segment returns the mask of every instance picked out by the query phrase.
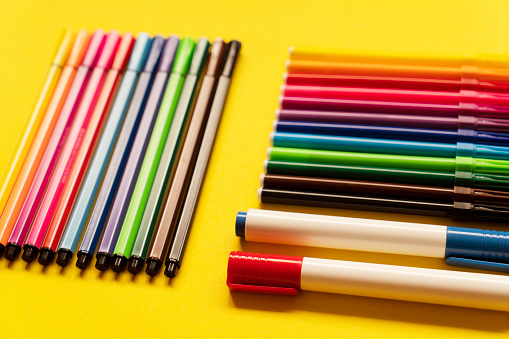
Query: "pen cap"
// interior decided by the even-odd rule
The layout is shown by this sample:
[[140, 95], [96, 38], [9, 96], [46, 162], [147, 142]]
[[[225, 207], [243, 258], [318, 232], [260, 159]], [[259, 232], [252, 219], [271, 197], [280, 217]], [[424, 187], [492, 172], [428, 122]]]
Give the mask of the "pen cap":
[[186, 36], [181, 41], [178, 47], [177, 53], [174, 64], [173, 63], [172, 73], [187, 74], [191, 61], [195, 46], [194, 40]]
[[123, 34], [119, 44], [118, 49], [113, 62], [112, 68], [121, 71], [123, 71], [126, 66], [130, 54], [131, 54], [135, 40], [131, 32]]
[[224, 66], [222, 71], [221, 76], [230, 77], [232, 76], [233, 70], [236, 63], [236, 59], [240, 51], [241, 45], [240, 41], [235, 40], [233, 40], [229, 43], [228, 48], [228, 53], [225, 65]]
[[269, 255], [235, 251], [230, 253], [228, 262], [227, 279], [227, 285], [231, 291], [285, 295], [297, 295], [300, 288], [301, 273], [303, 258], [299, 257], [278, 255]]
[[134, 71], [139, 72], [143, 68], [145, 64], [150, 50], [151, 44], [151, 39], [147, 33], [140, 33], [137, 37], [131, 55], [127, 68]]
[[70, 53], [67, 60], [66, 65], [74, 67], [78, 67], [80, 63], [81, 64], [91, 37], [89, 33], [85, 30], [80, 30], [77, 35]]
[[97, 63], [97, 67], [100, 67], [105, 69], [109, 69], [112, 64], [118, 48], [120, 41], [120, 37], [119, 32], [113, 31], [108, 34], [104, 44], [104, 47]]
[[163, 37], [159, 36], [155, 36], [152, 40], [150, 51], [147, 58], [143, 72], [147, 72], [151, 73], [155, 71], [159, 61], [163, 47], [164, 49], [165, 40]]
[[171, 69], [175, 61], [175, 57], [179, 43], [180, 39], [176, 36], [172, 35], [166, 40], [159, 64], [158, 69], [159, 72], [170, 72]]
[[92, 36], [86, 53], [83, 59], [82, 65], [88, 67], [95, 67], [104, 47], [105, 39], [106, 36], [103, 30], [96, 30]]
[[215, 77], [220, 75], [223, 57], [227, 46], [225, 42], [221, 39], [218, 38], [214, 40], [211, 49], [211, 54], [208, 66], [206, 71], [206, 75], [209, 75]]
[[207, 59], [210, 46], [210, 43], [207, 38], [200, 38], [196, 43], [193, 56], [189, 70], [189, 74], [198, 75], [200, 74], [204, 64]]
[[66, 58], [70, 52], [72, 45], [73, 40], [74, 42], [74, 37], [71, 31], [69, 30], [65, 30], [62, 35], [61, 41], [59, 46], [56, 52], [52, 63], [56, 65], [61, 66], [64, 64]]
[[447, 227], [446, 257], [458, 257], [486, 261], [502, 263], [509, 263], [509, 233], [507, 232], [465, 228], [457, 227]]

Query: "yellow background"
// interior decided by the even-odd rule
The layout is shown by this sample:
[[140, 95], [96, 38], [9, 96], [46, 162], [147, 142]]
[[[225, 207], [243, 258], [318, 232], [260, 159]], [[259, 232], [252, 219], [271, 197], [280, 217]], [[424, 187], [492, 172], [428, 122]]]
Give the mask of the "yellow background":
[[[259, 207], [256, 195], [278, 98], [288, 47], [294, 45], [401, 51], [487, 53], [509, 54], [509, 1], [362, 1], [356, 0], [272, 1], [238, 0], [229, 2], [207, 1], [40, 1], [0, 0], [0, 167], [4, 167], [35, 99], [63, 27], [81, 28], [182, 35], [233, 38], [242, 41], [243, 45], [201, 196], [182, 268], [172, 283], [162, 274], [151, 280], [144, 273], [133, 278], [126, 272], [117, 276], [111, 271], [101, 274], [92, 267], [81, 273], [73, 264], [62, 270], [55, 263], [45, 270], [38, 264], [27, 265], [20, 259], [12, 263], [0, 258], [0, 337], [6, 338], [23, 334], [32, 337], [155, 337], [176, 338], [199, 337], [265, 337], [408, 338], [509, 337], [509, 314], [505, 313], [366, 298], [305, 292], [296, 298], [235, 294], [230, 294], [225, 283], [228, 252], [235, 250], [307, 256], [444, 269], [449, 269], [442, 260], [344, 251], [315, 249], [241, 242], [234, 234], [235, 212]], [[269, 205], [265, 208], [384, 219], [461, 225], [447, 219], [339, 210]], [[473, 226], [503, 229], [502, 225], [469, 224]]]

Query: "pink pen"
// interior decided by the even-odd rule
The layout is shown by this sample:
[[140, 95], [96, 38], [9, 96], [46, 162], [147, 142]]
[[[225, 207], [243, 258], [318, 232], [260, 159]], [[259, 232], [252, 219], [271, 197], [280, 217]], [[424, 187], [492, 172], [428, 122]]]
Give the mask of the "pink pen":
[[[106, 72], [111, 66], [120, 41], [120, 35], [116, 32], [111, 32], [107, 38], [103, 49], [96, 66], [93, 70], [76, 113], [76, 116], [54, 171], [38, 212], [27, 239], [23, 247], [24, 251], [22, 257], [25, 262], [31, 262], [36, 258], [40, 247], [43, 241], [52, 219], [73, 165], [87, 128], [95, 130], [100, 127], [98, 123], [103, 120], [93, 114], [104, 115], [107, 110], [102, 110], [97, 112], [94, 110], [105, 79]], [[93, 123], [89, 124], [92, 119]]]
[[56, 164], [58, 158], [62, 150], [86, 85], [90, 76], [91, 70], [96, 64], [104, 45], [105, 35], [103, 31], [98, 30], [92, 36], [82, 63], [78, 69], [59, 117], [45, 151], [43, 157], [15, 225], [7, 244], [4, 256], [9, 260], [15, 260], [19, 254], [22, 246], [33, 222], [47, 186]]

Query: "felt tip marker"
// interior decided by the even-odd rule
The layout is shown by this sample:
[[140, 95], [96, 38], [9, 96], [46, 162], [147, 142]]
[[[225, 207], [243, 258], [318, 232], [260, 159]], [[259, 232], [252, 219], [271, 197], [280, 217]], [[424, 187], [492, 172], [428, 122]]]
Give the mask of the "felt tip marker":
[[[179, 98], [183, 88], [183, 83], [190, 66], [195, 46], [195, 41], [186, 36], [178, 45], [172, 70], [168, 80], [166, 93], [172, 93], [173, 102], [169, 109], [165, 106], [159, 111], [145, 154], [129, 205], [118, 239], [113, 252], [113, 261], [111, 267], [114, 272], [122, 272], [126, 267], [140, 224], [147, 202], [148, 198], [162, 154], [167, 137], [175, 115]], [[165, 94], [166, 98], [170, 94]]]
[[15, 260], [19, 254], [22, 246], [31, 227], [45, 192], [50, 179], [62, 150], [78, 108], [80, 102], [91, 74], [92, 70], [96, 65], [103, 48], [105, 40], [105, 33], [99, 29], [92, 36], [81, 66], [78, 69], [72, 85], [50, 139], [47, 146], [33, 182], [10, 237], [6, 247], [5, 256], [8, 260]]
[[89, 123], [89, 128], [84, 136], [74, 164], [70, 172], [68, 179], [43, 243], [41, 246], [41, 250], [38, 262], [45, 266], [52, 262], [54, 255], [72, 209], [84, 177], [88, 168], [89, 162], [95, 152], [99, 153], [105, 150], [99, 151], [96, 146], [97, 141], [101, 135], [102, 128], [105, 120], [111, 119], [108, 116], [111, 111], [110, 106], [115, 97], [116, 90], [124, 72], [126, 65], [134, 43], [134, 38], [131, 33], [127, 33], [122, 36], [112, 65], [105, 78], [103, 86], [94, 109], [93, 118]]
[[[100, 230], [109, 210], [111, 201], [116, 191], [116, 186], [121, 175], [138, 125], [148, 89], [152, 81], [152, 76], [159, 57], [160, 49], [156, 49], [157, 55], [149, 57], [149, 52], [151, 48], [151, 40], [148, 34], [142, 32], [137, 38], [127, 69], [112, 107], [109, 118], [86, 177], [72, 211], [57, 249], [60, 259], [56, 263], [65, 267], [76, 249], [82, 232], [88, 222], [87, 233], [90, 229], [97, 230], [100, 224]], [[95, 201], [94, 212], [89, 217], [89, 213]], [[102, 185], [96, 199], [95, 194], [99, 189], [102, 179]]]
[[[51, 64], [46, 74], [46, 77], [32, 111], [25, 124], [24, 130], [19, 139], [4, 171], [0, 180], [0, 213], [3, 211], [12, 189], [21, 170], [24, 161], [43, 119], [46, 110], [54, 92], [67, 57], [70, 51], [74, 39], [73, 35], [70, 31], [66, 31], [60, 40], [60, 44], [58, 48]], [[0, 255], [2, 255], [4, 246], [0, 243]]]
[[96, 67], [93, 69], [79, 105], [72, 125], [46, 190], [45, 194], [23, 248], [22, 259], [27, 262], [32, 262], [37, 256], [63, 192], [83, 140], [86, 133], [90, 133], [95, 134], [100, 125], [105, 114], [104, 110], [96, 111], [95, 109], [99, 95], [102, 89], [107, 72], [111, 66], [119, 44], [120, 38], [118, 32], [110, 32], [104, 43], [104, 47], [99, 57]]
[[[169, 182], [175, 169], [174, 165], [180, 155], [183, 136], [186, 132], [187, 121], [194, 104], [202, 70], [207, 60], [210, 43], [206, 38], [201, 38], [197, 41], [189, 70], [186, 76], [170, 130], [168, 134], [150, 193], [131, 252], [128, 265], [128, 271], [133, 274], [139, 273], [143, 267], [148, 249], [160, 212], [160, 210], [169, 189]], [[208, 82], [206, 74], [201, 85], [200, 94]]]
[[[225, 59], [212, 104], [209, 116], [189, 186], [173, 236], [172, 236], [165, 262], [165, 268], [164, 275], [170, 278], [174, 278], [177, 272], [181, 267], [184, 253], [189, 235], [192, 222], [198, 198], [204, 178], [221, 117], [224, 109], [233, 73], [241, 48], [241, 43], [236, 40], [232, 40], [228, 45], [225, 54]], [[147, 261], [147, 268], [150, 266]]]
[[72, 48], [67, 58], [63, 69], [42, 121], [36, 134], [29, 151], [24, 161], [0, 218], [0, 248], [4, 248], [14, 227], [39, 166], [65, 101], [76, 74], [77, 69], [82, 61], [90, 39], [90, 34], [82, 29], [77, 35]]
[[435, 225], [354, 218], [317, 215], [252, 209], [247, 212], [238, 212], [236, 220], [235, 229], [236, 235], [248, 241], [349, 250], [444, 258], [449, 265], [509, 273], [509, 233], [477, 229]]
[[[146, 101], [141, 111], [141, 119], [137, 130], [120, 180], [116, 187], [116, 192], [111, 205], [111, 209], [104, 227], [104, 230], [97, 254], [96, 268], [103, 270], [109, 266], [114, 247], [116, 243], [128, 206], [142, 162], [154, 125], [161, 102], [161, 95], [166, 87], [167, 82], [177, 48], [177, 44], [172, 43], [168, 44], [164, 38], [157, 36], [153, 38], [152, 47], [155, 56], [157, 50], [157, 69], [153, 82], [148, 92]], [[165, 49], [165, 44], [173, 48]]]
[[419, 268], [312, 258], [237, 252], [231, 252], [228, 260], [227, 285], [232, 292], [241, 292], [296, 296], [300, 290], [351, 295], [454, 306], [503, 311], [509, 311], [509, 277], [497, 275]]

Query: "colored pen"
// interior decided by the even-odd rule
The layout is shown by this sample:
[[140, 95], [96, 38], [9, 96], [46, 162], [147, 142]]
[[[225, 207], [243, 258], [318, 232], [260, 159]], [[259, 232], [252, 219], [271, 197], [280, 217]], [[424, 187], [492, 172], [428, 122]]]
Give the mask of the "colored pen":
[[[167, 82], [168, 76], [172, 66], [177, 46], [172, 43], [171, 46], [176, 47], [164, 50], [166, 40], [160, 36], [156, 36], [153, 40], [152, 45], [152, 50], [157, 57], [157, 72], [148, 94], [146, 104], [142, 108], [141, 119], [129, 152], [122, 175], [118, 184], [111, 188], [116, 188], [116, 193], [111, 204], [111, 209], [107, 221], [105, 220], [100, 224], [105, 224], [101, 242], [96, 257], [97, 258], [96, 267], [107, 268], [123, 222], [134, 187], [135, 181], [139, 172], [144, 154], [147, 147], [161, 101], [161, 97]], [[108, 259], [106, 263], [104, 259]]]
[[[32, 143], [43, 118], [56, 86], [66, 59], [72, 46], [73, 36], [70, 31], [66, 31], [60, 40], [60, 43], [52, 62], [46, 74], [45, 81], [40, 91], [39, 96], [25, 125], [24, 130], [19, 139], [4, 171], [0, 180], [1, 185], [0, 190], [0, 214], [3, 210], [16, 180]], [[0, 256], [3, 251], [3, 245], [0, 244]]]
[[75, 41], [67, 59], [45, 114], [16, 180], [0, 218], [0, 249], [4, 249], [10, 236], [34, 178], [55, 126], [76, 74], [77, 69], [82, 61], [91, 36], [86, 31], [81, 30], [76, 37]]
[[56, 162], [61, 152], [74, 118], [85, 88], [90, 76], [92, 70], [96, 65], [99, 56], [103, 48], [105, 37], [105, 33], [99, 30], [93, 34], [82, 64], [78, 69], [59, 117], [47, 146], [31, 187], [15, 225], [8, 241], [5, 252], [5, 257], [9, 260], [15, 260], [20, 252], [22, 246], [34, 220], [41, 201], [56, 164]]
[[[303, 110], [288, 109], [284, 110], [276, 110], [276, 119], [281, 121], [298, 122], [325, 123], [366, 124], [380, 126], [398, 127], [421, 128], [457, 131], [462, 117], [433, 116], [427, 115], [412, 115], [396, 113], [386, 113], [382, 114], [376, 113], [337, 111], [313, 111]], [[475, 122], [476, 130], [481, 131], [505, 133], [509, 133], [509, 124], [503, 119], [495, 119], [480, 117], [473, 117]]]
[[100, 126], [100, 123], [104, 117], [105, 110], [95, 111], [96, 104], [104, 82], [106, 74], [111, 66], [121, 38], [117, 32], [110, 32], [105, 40], [103, 48], [96, 65], [91, 74], [79, 105], [76, 112], [75, 117], [56, 165], [39, 208], [35, 217], [30, 231], [23, 247], [22, 259], [28, 262], [32, 262], [37, 257], [39, 249], [43, 241], [52, 219], [80, 147], [84, 136], [89, 128], [94, 135]]
[[[456, 143], [458, 140], [458, 131], [421, 128], [401, 127], [383, 126], [359, 124], [344, 124], [303, 122], [283, 121], [276, 121], [273, 123], [275, 132], [326, 135], [338, 136], [367, 137], [413, 141], [429, 141], [443, 143]], [[473, 131], [475, 143], [490, 145], [507, 146], [509, 143], [509, 134], [498, 133], [494, 132]]]
[[350, 75], [310, 74], [284, 73], [283, 78], [284, 82], [288, 85], [326, 86], [337, 87], [349, 86], [356, 87], [365, 87], [395, 89], [418, 90], [427, 90], [440, 91], [459, 92], [462, 90], [480, 90], [486, 92], [490, 92], [509, 93], [509, 83], [474, 79], [470, 81], [466, 81], [459, 79], [449, 80], [420, 78], [383, 76], [361, 75]]
[[[145, 259], [152, 236], [160, 211], [162, 205], [169, 189], [169, 182], [175, 168], [174, 164], [178, 159], [183, 137], [186, 131], [186, 122], [191, 114], [191, 110], [195, 101], [195, 96], [200, 80], [200, 75], [207, 60], [210, 43], [206, 38], [202, 38], [197, 41], [189, 70], [183, 84], [182, 91], [168, 135], [154, 180], [133, 246], [129, 260], [128, 271], [133, 274], [139, 273], [143, 267]], [[205, 75], [201, 88], [204, 92], [204, 89], [211, 80], [207, 80], [208, 75]]]
[[89, 126], [78, 152], [61, 197], [41, 247], [39, 259], [39, 263], [46, 266], [52, 261], [60, 239], [84, 177], [86, 173], [90, 159], [94, 152], [97, 141], [101, 134], [101, 127], [107, 119], [110, 106], [126, 65], [128, 58], [131, 53], [134, 42], [134, 38], [129, 32], [122, 36], [114, 59], [111, 68], [106, 75], [102, 89], [94, 109], [93, 117], [89, 123]]
[[311, 258], [238, 252], [231, 252], [228, 262], [227, 284], [230, 291], [295, 296], [301, 290], [352, 295], [426, 303], [504, 311], [509, 311], [509, 277], [496, 275], [409, 267]]
[[447, 264], [456, 266], [504, 272], [509, 272], [509, 233], [479, 229], [412, 223], [307, 214], [250, 209], [246, 212], [239, 212], [236, 219], [235, 230], [237, 236], [249, 241], [291, 245], [307, 246], [373, 252], [409, 255], [437, 258], [447, 258]]
[[505, 106], [481, 106], [474, 104], [463, 107], [459, 105], [419, 103], [407, 103], [382, 101], [349, 100], [314, 98], [290, 97], [280, 97], [280, 108], [285, 109], [319, 110], [330, 111], [349, 111], [366, 112], [389, 113], [396, 113], [421, 115], [453, 116], [457, 116], [470, 110], [469, 115], [479, 116], [493, 118], [506, 118], [509, 112], [509, 108]]
[[[131, 71], [125, 76], [121, 87], [113, 105], [110, 115], [115, 120], [109, 120], [105, 130], [113, 134], [104, 134], [98, 146], [98, 152], [94, 158], [84, 183], [68, 221], [63, 236], [58, 245], [59, 265], [66, 266], [75, 251], [83, 229], [87, 225], [87, 235], [90, 230], [99, 237], [122, 173], [138, 126], [149, 89], [152, 82], [152, 75], [155, 70], [163, 42], [158, 39], [159, 43], [153, 46], [147, 33], [140, 33], [137, 38], [137, 42], [128, 66]], [[108, 166], [102, 182], [101, 188], [96, 199], [94, 192], [99, 189], [100, 180], [94, 176], [104, 171], [104, 166]], [[94, 208], [89, 220], [89, 213], [95, 198]], [[108, 164], [108, 154], [114, 146], [113, 152]], [[151, 55], [148, 50], [155, 50]], [[117, 140], [115, 133], [119, 133]], [[116, 132], [121, 127], [120, 132]]]
[[[147, 202], [148, 198], [161, 157], [168, 133], [172, 124], [185, 77], [189, 69], [195, 46], [195, 41], [186, 36], [179, 44], [178, 38], [172, 36], [166, 44], [169, 45], [174, 37], [174, 50], [176, 49], [176, 53], [164, 98], [165, 104], [158, 114], [140, 170], [125, 217], [123, 221], [119, 236], [113, 251], [113, 261], [111, 267], [113, 271], [120, 272], [124, 270], [131, 252]], [[165, 103], [170, 101], [170, 96], [172, 104], [168, 107]]]
[[[458, 147], [456, 143], [446, 143], [400, 140], [373, 138], [368, 137], [364, 138], [358, 137], [322, 135], [293, 133], [285, 133], [277, 132], [270, 134], [271, 145], [278, 147], [283, 147], [324, 150], [350, 152], [365, 152], [387, 154], [397, 154], [401, 155], [454, 158], [458, 155]], [[473, 144], [472, 157], [490, 159], [509, 160], [509, 148], [501, 146], [477, 144]]]
[[[181, 267], [183, 254], [186, 246], [190, 228], [199, 194], [205, 174], [220, 120], [223, 111], [231, 81], [232, 76], [241, 46], [240, 41], [232, 40], [228, 45], [225, 63], [221, 73], [205, 130], [189, 186], [178, 221], [173, 235], [165, 262], [166, 269], [164, 273], [168, 278], [173, 278]], [[150, 252], [152, 260], [155, 256], [156, 244], [154, 243]], [[147, 259], [147, 269], [150, 267]]]

